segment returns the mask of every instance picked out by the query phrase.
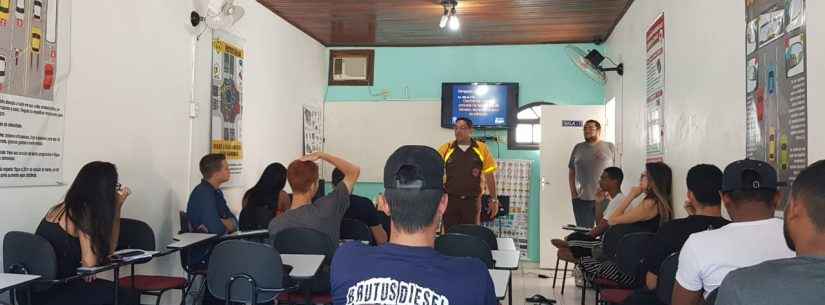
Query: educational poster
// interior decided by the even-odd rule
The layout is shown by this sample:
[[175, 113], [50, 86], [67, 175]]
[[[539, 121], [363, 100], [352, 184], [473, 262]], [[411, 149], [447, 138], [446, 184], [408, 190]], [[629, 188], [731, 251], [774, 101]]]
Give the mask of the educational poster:
[[664, 114], [665, 90], [665, 21], [664, 16], [662, 13], [648, 29], [646, 33], [647, 65], [647, 89], [646, 112], [646, 154], [647, 162], [652, 162], [663, 161], [664, 153], [664, 122], [663, 118]]
[[806, 62], [807, 54], [805, 16], [806, 0], [746, 0], [746, 105], [747, 157], [765, 161], [771, 164], [777, 169], [780, 181], [790, 185], [798, 174], [807, 164], [808, 131]]
[[323, 119], [322, 112], [314, 107], [305, 105], [303, 108], [303, 150], [304, 154], [309, 154], [314, 152], [323, 151]]
[[54, 86], [57, 69], [57, 0], [0, 0], [0, 186], [22, 186], [55, 185], [62, 182], [62, 166], [64, 115], [65, 104], [54, 99]]
[[531, 160], [497, 160], [497, 170], [495, 174], [498, 195], [510, 196], [510, 206], [509, 215], [505, 216], [500, 216], [496, 219], [492, 221], [483, 223], [483, 225], [491, 229], [500, 237], [508, 237], [513, 238], [522, 258], [528, 257], [528, 234], [529, 230], [528, 219], [528, 211], [530, 196], [530, 181], [532, 162]]
[[242, 122], [242, 104], [244, 56], [243, 41], [241, 37], [222, 31], [215, 31], [213, 38], [211, 80], [211, 152], [225, 154], [229, 165], [232, 178], [226, 186], [239, 186], [243, 167]]

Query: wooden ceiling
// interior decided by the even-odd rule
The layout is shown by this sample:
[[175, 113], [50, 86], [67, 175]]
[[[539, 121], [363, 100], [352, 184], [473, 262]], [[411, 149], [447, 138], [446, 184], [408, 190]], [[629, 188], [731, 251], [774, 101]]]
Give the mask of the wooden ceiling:
[[461, 25], [460, 30], [456, 32], [438, 28], [438, 24], [443, 12], [440, 0], [257, 0], [263, 5], [327, 47], [348, 46], [419, 46], [563, 43], [595, 42], [605, 40], [634, 0], [460, 0], [456, 9]]

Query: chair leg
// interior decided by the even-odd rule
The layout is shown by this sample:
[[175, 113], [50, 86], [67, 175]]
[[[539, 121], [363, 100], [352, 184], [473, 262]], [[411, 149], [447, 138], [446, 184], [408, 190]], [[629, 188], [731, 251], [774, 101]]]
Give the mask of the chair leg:
[[586, 294], [587, 284], [588, 283], [587, 279], [583, 277], [583, 286], [581, 291], [582, 291], [581, 305], [585, 305]]
[[553, 279], [552, 288], [555, 288], [556, 287], [556, 283], [558, 271], [560, 259], [558, 258], [557, 258], [554, 271]]
[[569, 262], [565, 261], [565, 265], [564, 267], [562, 279], [562, 284], [561, 293], [563, 296], [565, 288], [566, 284], [566, 275], [568, 270], [568, 266]]

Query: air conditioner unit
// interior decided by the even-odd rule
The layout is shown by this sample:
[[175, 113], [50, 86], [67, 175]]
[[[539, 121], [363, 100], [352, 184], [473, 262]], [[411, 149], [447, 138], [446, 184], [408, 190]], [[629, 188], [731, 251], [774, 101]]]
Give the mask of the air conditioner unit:
[[339, 57], [334, 59], [333, 66], [333, 80], [367, 80], [367, 59], [363, 57]]

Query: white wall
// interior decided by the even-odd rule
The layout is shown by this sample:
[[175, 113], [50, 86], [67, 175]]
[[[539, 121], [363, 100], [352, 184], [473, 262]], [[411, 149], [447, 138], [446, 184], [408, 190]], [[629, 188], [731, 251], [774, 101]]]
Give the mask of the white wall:
[[[201, 40], [197, 57], [199, 117], [193, 121], [194, 130], [190, 157], [188, 105], [190, 98], [192, 57], [192, 36], [186, 24], [192, 1], [147, 0], [129, 1], [64, 1], [63, 11], [71, 10], [72, 70], [61, 96], [66, 102], [64, 164], [64, 181], [69, 185], [82, 165], [92, 160], [106, 160], [117, 164], [121, 181], [134, 191], [124, 207], [124, 217], [143, 219], [155, 229], [159, 244], [167, 243], [178, 227], [177, 210], [184, 209], [190, 189], [201, 178], [195, 164], [208, 148], [209, 113], [208, 90], [211, 36], [206, 33]], [[246, 15], [233, 30], [246, 39], [243, 136], [247, 169], [244, 177], [247, 185], [253, 184], [267, 163], [274, 161], [289, 162], [300, 153], [300, 106], [306, 102], [320, 107], [326, 85], [324, 47], [276, 16], [253, 0], [236, 1], [246, 9]], [[54, 187], [0, 188], [0, 233], [16, 230], [33, 232], [48, 208], [58, 202], [67, 189], [67, 185]], [[161, 274], [181, 274], [177, 254], [141, 268], [145, 271]], [[235, 211], [239, 210], [241, 189], [228, 189], [226, 194]]]
[[[666, 38], [665, 161], [674, 169], [674, 205], [678, 217], [687, 215], [682, 206], [686, 196], [685, 176], [690, 167], [699, 163], [711, 163], [723, 168], [730, 162], [745, 157], [745, 51], [744, 46], [745, 0], [665, 0], [636, 0], [606, 43], [609, 56], [625, 63], [625, 74], [622, 80], [612, 74], [605, 89], [605, 99], [616, 97], [620, 104], [623, 153], [622, 163], [627, 177], [625, 187], [629, 189], [636, 181], [645, 161], [644, 104], [646, 98], [645, 31], [658, 15], [664, 11]], [[816, 116], [825, 113], [825, 106], [820, 101], [825, 97], [822, 84], [825, 71], [825, 1], [808, 0], [807, 5], [809, 141], [809, 162], [825, 158], [825, 143], [816, 140], [823, 138], [825, 123]]]

